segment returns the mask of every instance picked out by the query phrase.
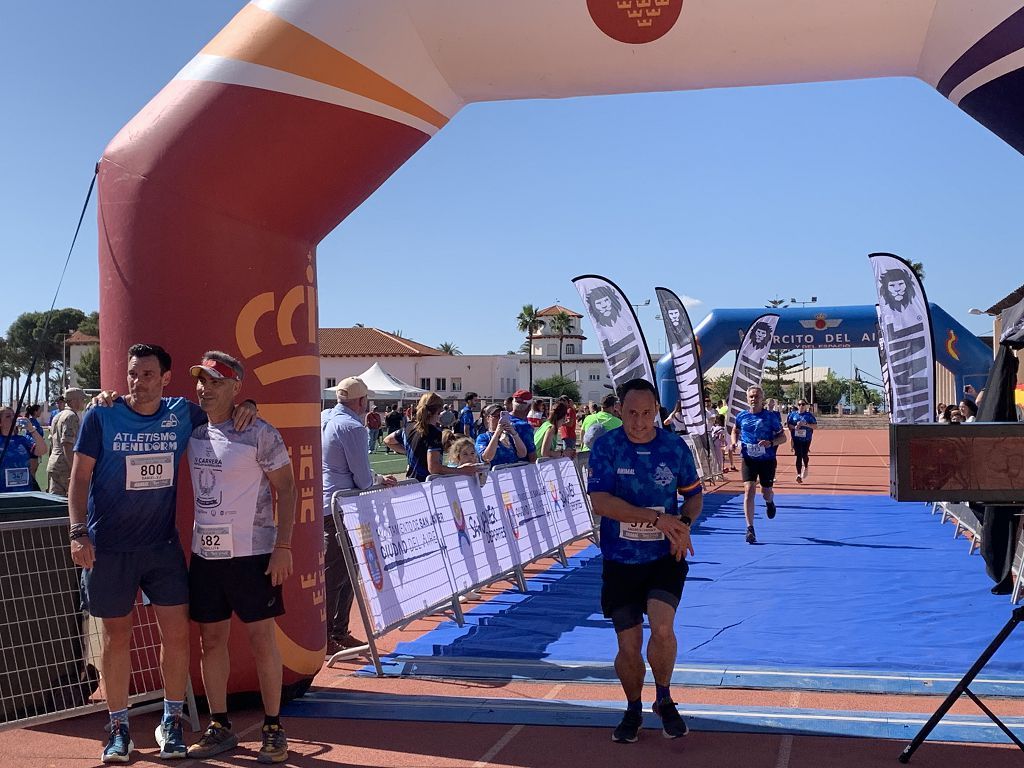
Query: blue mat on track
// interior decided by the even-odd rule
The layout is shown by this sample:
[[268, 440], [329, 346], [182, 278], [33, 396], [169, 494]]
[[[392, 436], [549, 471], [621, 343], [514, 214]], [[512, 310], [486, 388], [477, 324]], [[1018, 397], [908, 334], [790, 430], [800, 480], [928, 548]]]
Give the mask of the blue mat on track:
[[[695, 552], [676, 623], [679, 646], [676, 681], [705, 685], [748, 685], [754, 687], [803, 687], [896, 692], [933, 692], [949, 690], [1009, 618], [1012, 609], [1006, 596], [993, 596], [979, 555], [968, 556], [968, 546], [922, 504], [901, 504], [882, 496], [778, 496], [779, 514], [773, 522], [763, 519], [763, 503], [758, 499], [758, 545], [745, 544], [741, 496], [711, 493], [693, 537]], [[387, 661], [389, 673], [527, 679], [615, 680], [610, 664], [615, 652], [615, 634], [599, 608], [601, 559], [595, 546], [571, 559], [568, 569], [557, 565], [530, 581], [526, 595], [512, 589], [468, 612], [464, 628], [450, 621], [411, 643], [402, 643]], [[1024, 634], [1010, 638], [989, 664], [976, 690], [1024, 696]]]

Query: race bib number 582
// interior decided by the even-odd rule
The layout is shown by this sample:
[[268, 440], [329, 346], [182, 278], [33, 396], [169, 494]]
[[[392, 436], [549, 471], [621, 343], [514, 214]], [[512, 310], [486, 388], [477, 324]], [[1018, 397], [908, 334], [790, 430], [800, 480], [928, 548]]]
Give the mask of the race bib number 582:
[[174, 453], [169, 453], [135, 455], [126, 457], [126, 490], [131, 491], [150, 490], [171, 487], [174, 481]]

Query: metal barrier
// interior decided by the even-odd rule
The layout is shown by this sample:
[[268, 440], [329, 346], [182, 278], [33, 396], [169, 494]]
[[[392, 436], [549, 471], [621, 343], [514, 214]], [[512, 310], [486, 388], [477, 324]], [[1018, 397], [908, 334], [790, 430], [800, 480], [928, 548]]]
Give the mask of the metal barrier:
[[589, 504], [572, 461], [559, 458], [533, 465], [520, 463], [493, 468], [482, 486], [475, 477], [456, 475], [434, 478], [422, 483], [410, 481], [389, 487], [379, 486], [363, 491], [337, 491], [332, 497], [331, 512], [368, 640], [366, 647], [347, 649], [331, 657], [327, 664], [367, 652], [379, 677], [383, 673], [376, 641], [384, 634], [411, 621], [441, 611], [449, 611], [460, 626], [465, 622], [458, 598], [502, 579], [513, 579], [521, 591], [526, 591], [524, 567], [550, 556], [567, 565], [564, 546], [583, 538], [596, 538]]
[[[45, 723], [107, 708], [102, 693], [102, 635], [100, 623], [81, 609], [80, 571], [71, 560], [68, 542], [68, 516], [51, 516], [44, 519], [0, 520], [0, 699], [0, 730]], [[132, 669], [128, 705], [161, 700], [164, 694], [160, 670], [160, 637], [153, 609], [141, 600], [135, 606], [131, 651]], [[44, 494], [5, 494], [5, 518], [38, 514]], [[198, 728], [194, 698], [189, 686], [187, 712], [192, 729]], [[23, 496], [25, 514], [10, 514], [13, 504], [18, 504]], [[150, 708], [135, 706], [135, 713]]]

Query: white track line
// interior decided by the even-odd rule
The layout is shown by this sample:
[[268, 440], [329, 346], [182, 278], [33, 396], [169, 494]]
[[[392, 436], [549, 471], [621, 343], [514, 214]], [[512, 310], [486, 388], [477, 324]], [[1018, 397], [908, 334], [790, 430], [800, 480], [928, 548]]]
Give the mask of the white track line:
[[[511, 727], [478, 761], [474, 763], [472, 768], [486, 768], [505, 746], [521, 732], [525, 726], [520, 723]], [[553, 700], [564, 688], [566, 684], [557, 684], [546, 694], [541, 698], [544, 700]]]

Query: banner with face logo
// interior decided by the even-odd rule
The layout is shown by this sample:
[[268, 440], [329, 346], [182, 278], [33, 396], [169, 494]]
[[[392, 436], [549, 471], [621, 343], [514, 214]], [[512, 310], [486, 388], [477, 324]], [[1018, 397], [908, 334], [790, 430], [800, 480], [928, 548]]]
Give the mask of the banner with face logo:
[[891, 397], [891, 390], [888, 367], [886, 360], [885, 345], [884, 338], [881, 330], [882, 324], [880, 305], [876, 304], [875, 306], [878, 319], [876, 336], [878, 345], [878, 351], [881, 370], [881, 376], [886, 407], [891, 411], [892, 402]]
[[603, 355], [614, 387], [635, 378], [642, 378], [656, 385], [647, 344], [632, 307], [620, 289], [608, 279], [595, 275], [581, 275], [572, 280], [579, 293], [601, 345]]
[[689, 435], [704, 435], [707, 431], [705, 410], [703, 405], [704, 397], [703, 375], [691, 322], [682, 302], [674, 292], [664, 287], [657, 287], [655, 291], [659, 305], [673, 362], [674, 375], [682, 408], [683, 419]]
[[737, 355], [731, 382], [728, 402], [727, 429], [731, 429], [737, 414], [747, 409], [747, 390], [753, 386], [760, 386], [765, 362], [770, 352], [779, 315], [772, 313], [767, 313], [758, 317], [747, 330]]
[[924, 289], [909, 263], [897, 256], [886, 253], [869, 254], [878, 294], [880, 335], [884, 342], [885, 366], [888, 372], [891, 393], [890, 400], [890, 422], [896, 424], [927, 423], [935, 419], [934, 353], [930, 314]]

